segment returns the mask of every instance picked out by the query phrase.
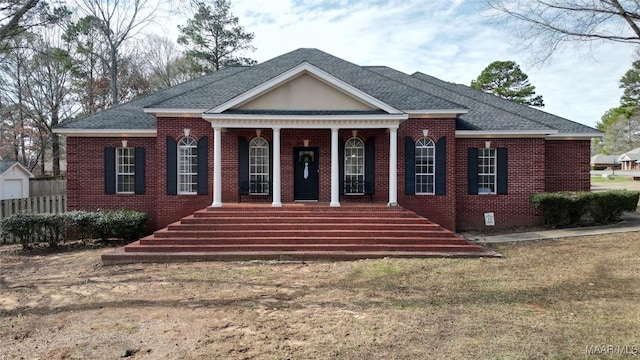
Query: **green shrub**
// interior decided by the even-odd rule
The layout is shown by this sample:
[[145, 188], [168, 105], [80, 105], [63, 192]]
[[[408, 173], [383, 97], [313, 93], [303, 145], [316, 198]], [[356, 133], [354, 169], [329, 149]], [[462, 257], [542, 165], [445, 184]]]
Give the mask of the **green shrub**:
[[35, 215], [27, 213], [25, 214], [17, 214], [1, 220], [0, 225], [2, 232], [2, 236], [5, 240], [11, 240], [11, 237], [18, 239], [24, 249], [31, 248], [33, 243], [35, 230], [34, 219]]
[[95, 238], [95, 225], [99, 216], [99, 214], [95, 212], [79, 211], [66, 212], [69, 223], [69, 227], [68, 229], [70, 238], [76, 239], [82, 241]]
[[105, 211], [93, 212], [77, 211], [60, 214], [17, 214], [0, 221], [0, 226], [2, 231], [1, 236], [6, 239], [12, 237], [19, 240], [25, 250], [40, 242], [45, 242], [51, 247], [55, 247], [69, 239], [83, 241], [90, 238], [99, 238], [105, 240], [113, 238], [128, 240], [134, 240], [144, 235], [147, 221], [147, 214], [124, 209], [117, 211]]
[[594, 194], [589, 205], [588, 211], [595, 223], [600, 224], [610, 223], [620, 219], [621, 214], [626, 211], [636, 211], [640, 193], [631, 191], [620, 190], [618, 191], [608, 191]]
[[577, 192], [557, 192], [555, 193], [540, 193], [532, 194], [530, 200], [534, 208], [541, 210], [543, 214], [544, 223], [553, 226], [561, 226], [574, 224], [580, 221], [581, 217], [585, 213], [590, 197], [591, 193]]
[[39, 216], [34, 217], [35, 226], [37, 235], [40, 240], [48, 243], [50, 247], [55, 247], [67, 240], [67, 231], [68, 217], [63, 214], [39, 214]]
[[101, 239], [106, 240], [110, 238], [115, 238], [127, 240], [136, 240], [144, 234], [147, 220], [147, 214], [124, 209], [117, 211], [104, 211], [98, 212], [98, 218], [95, 224], [95, 233], [98, 234]]
[[581, 218], [586, 214], [590, 215], [594, 222], [598, 224], [605, 224], [618, 220], [623, 212], [636, 210], [640, 193], [631, 191], [622, 190], [620, 191], [611, 191], [594, 193], [590, 192], [570, 192], [540, 193], [532, 194], [530, 198], [531, 204], [537, 209], [541, 210], [543, 215], [544, 223], [555, 227], [559, 226], [574, 225], [579, 223]]

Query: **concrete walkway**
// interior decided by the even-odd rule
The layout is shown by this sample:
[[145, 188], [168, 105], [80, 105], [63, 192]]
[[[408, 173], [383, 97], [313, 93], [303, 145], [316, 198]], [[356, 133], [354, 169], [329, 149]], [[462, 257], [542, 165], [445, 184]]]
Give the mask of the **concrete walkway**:
[[615, 224], [600, 226], [546, 230], [534, 232], [517, 233], [489, 236], [464, 236], [469, 240], [479, 243], [500, 243], [524, 241], [550, 239], [570, 237], [607, 234], [640, 231], [640, 213], [626, 213], [622, 215], [623, 221]]

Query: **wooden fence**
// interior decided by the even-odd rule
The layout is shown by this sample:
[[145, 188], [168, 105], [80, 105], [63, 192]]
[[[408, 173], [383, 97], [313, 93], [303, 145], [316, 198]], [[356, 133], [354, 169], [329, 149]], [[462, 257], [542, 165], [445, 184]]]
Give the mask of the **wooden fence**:
[[[0, 200], [0, 219], [3, 219], [12, 215], [22, 213], [61, 213], [66, 211], [66, 195], [56, 195], [54, 196], [44, 196], [16, 199]], [[10, 239], [6, 239], [4, 240], [0, 238], [0, 243], [10, 243], [15, 242]]]
[[32, 179], [29, 184], [30, 190], [29, 188], [30, 197], [37, 197], [57, 195], [66, 195], [67, 187], [67, 180], [36, 180]]

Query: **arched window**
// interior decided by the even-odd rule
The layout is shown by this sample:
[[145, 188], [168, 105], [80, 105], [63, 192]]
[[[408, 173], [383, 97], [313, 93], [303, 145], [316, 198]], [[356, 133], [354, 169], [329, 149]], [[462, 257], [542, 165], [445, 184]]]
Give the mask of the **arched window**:
[[269, 194], [270, 183], [269, 174], [269, 145], [266, 139], [258, 137], [252, 139], [249, 145], [249, 194], [264, 195]]
[[345, 149], [344, 154], [345, 158], [344, 165], [344, 194], [364, 194], [365, 190], [365, 147], [363, 141], [355, 137], [348, 140], [345, 144]]
[[421, 138], [416, 141], [415, 150], [415, 187], [416, 185], [415, 194], [435, 194], [435, 146], [432, 140], [425, 138]]
[[197, 194], [198, 177], [197, 171], [198, 167], [197, 158], [197, 141], [190, 137], [183, 137], [178, 143], [178, 194]]

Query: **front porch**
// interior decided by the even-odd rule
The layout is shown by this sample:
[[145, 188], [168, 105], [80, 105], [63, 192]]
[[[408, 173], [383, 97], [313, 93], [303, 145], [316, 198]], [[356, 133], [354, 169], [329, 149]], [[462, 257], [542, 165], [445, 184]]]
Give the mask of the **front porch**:
[[147, 237], [102, 256], [104, 264], [151, 262], [176, 262], [218, 260], [347, 260], [390, 257], [477, 257], [500, 256], [494, 252], [477, 245], [402, 207], [388, 207], [385, 203], [369, 204], [344, 204], [338, 208], [326, 203], [286, 203], [274, 208], [268, 203], [225, 204], [224, 208], [210, 207], [196, 212]]

